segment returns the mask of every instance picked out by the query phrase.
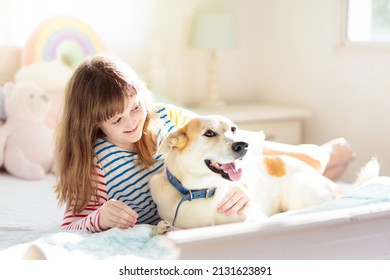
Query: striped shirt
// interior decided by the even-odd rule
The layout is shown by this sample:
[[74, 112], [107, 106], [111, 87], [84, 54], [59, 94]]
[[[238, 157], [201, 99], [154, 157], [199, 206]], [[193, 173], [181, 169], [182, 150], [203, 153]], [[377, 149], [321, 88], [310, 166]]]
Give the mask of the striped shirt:
[[[97, 177], [98, 197], [98, 201], [92, 198], [80, 214], [73, 215], [73, 205], [68, 206], [66, 210], [61, 228], [65, 230], [82, 230], [90, 232], [103, 231], [99, 225], [100, 210], [104, 203], [111, 199], [114, 199], [125, 203], [138, 213], [137, 224], [156, 224], [160, 219], [157, 212], [157, 207], [151, 196], [149, 184], [149, 180], [152, 175], [162, 170], [164, 165], [164, 158], [162, 154], [155, 154], [155, 162], [148, 168], [143, 168], [138, 163], [138, 154], [124, 150], [109, 142], [98, 138], [94, 145], [95, 156], [94, 161]], [[183, 126], [194, 114], [191, 112], [176, 106], [160, 103], [154, 105], [154, 110], [161, 124], [157, 132], [157, 142], [159, 146], [165, 137], [172, 129]]]

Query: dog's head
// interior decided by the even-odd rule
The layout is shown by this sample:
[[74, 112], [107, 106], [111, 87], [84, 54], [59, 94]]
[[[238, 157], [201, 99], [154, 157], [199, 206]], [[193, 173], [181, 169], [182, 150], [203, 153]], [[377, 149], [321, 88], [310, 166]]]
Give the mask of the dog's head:
[[237, 128], [231, 120], [221, 116], [205, 116], [195, 118], [188, 122], [185, 126], [170, 133], [165, 139], [161, 145], [159, 152], [166, 154], [166, 164], [171, 169], [173, 168], [184, 176], [195, 176], [203, 179], [208, 176], [218, 176], [228, 180], [235, 181], [241, 179], [242, 171], [235, 163], [246, 155], [248, 147], [247, 143], [243, 141], [236, 141], [236, 137]]

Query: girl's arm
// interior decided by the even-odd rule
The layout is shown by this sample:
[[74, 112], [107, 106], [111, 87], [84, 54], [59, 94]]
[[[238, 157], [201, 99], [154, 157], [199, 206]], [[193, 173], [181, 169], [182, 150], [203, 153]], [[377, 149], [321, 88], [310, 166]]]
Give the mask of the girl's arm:
[[99, 166], [96, 164], [96, 183], [98, 195], [98, 200], [91, 198], [91, 199], [81, 213], [73, 214], [73, 204], [67, 207], [61, 227], [64, 230], [78, 230], [90, 232], [99, 232], [114, 227], [126, 229], [135, 225], [137, 221], [138, 215], [133, 209], [124, 203], [113, 199], [109, 200], [108, 199], [104, 177]]
[[100, 215], [102, 206], [108, 201], [105, 186], [104, 177], [100, 174], [100, 167], [95, 169], [99, 172], [97, 176], [98, 194], [98, 201], [92, 198], [91, 199], [81, 213], [73, 214], [74, 204], [67, 205], [65, 213], [63, 218], [63, 222], [60, 229], [67, 230], [78, 230], [90, 232], [99, 232], [104, 230], [100, 225]]

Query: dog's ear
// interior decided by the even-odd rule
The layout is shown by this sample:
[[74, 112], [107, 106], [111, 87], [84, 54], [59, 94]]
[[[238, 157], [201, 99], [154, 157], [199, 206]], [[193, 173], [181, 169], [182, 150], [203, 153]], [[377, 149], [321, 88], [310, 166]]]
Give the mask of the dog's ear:
[[176, 148], [180, 150], [181, 149], [185, 147], [189, 139], [187, 138], [185, 127], [176, 130], [168, 134], [168, 135], [163, 141], [160, 146], [158, 150], [158, 153], [166, 153]]

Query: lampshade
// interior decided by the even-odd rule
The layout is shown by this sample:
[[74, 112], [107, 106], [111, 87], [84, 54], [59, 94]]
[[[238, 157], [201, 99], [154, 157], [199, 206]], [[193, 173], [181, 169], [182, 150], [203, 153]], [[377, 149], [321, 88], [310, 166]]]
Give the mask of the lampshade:
[[236, 36], [233, 19], [231, 15], [226, 13], [208, 13], [204, 14], [200, 14], [196, 19], [193, 32], [192, 41], [192, 46], [200, 48], [209, 48], [214, 49], [235, 47], [237, 42], [236, 41]]

